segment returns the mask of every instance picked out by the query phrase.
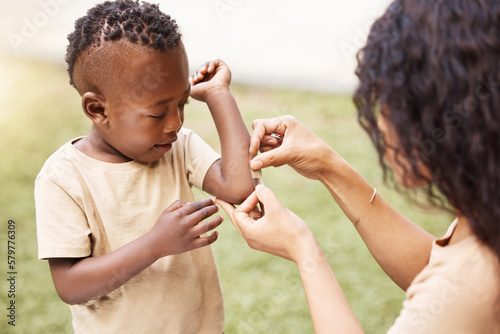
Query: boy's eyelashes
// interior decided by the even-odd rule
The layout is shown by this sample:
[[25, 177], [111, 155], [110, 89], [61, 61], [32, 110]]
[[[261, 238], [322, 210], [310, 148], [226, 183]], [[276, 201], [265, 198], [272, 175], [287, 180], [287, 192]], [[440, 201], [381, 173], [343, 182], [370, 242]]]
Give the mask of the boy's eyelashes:
[[[167, 111], [160, 115], [147, 115], [150, 117], [156, 119], [160, 119], [164, 118], [167, 114]], [[183, 109], [185, 105], [189, 104], [190, 100], [191, 99], [189, 99], [184, 102], [178, 104], [178, 108], [181, 109]]]
[[161, 115], [149, 115], [149, 117], [156, 119], [161, 119], [165, 117], [166, 115], [166, 113], [165, 113]]

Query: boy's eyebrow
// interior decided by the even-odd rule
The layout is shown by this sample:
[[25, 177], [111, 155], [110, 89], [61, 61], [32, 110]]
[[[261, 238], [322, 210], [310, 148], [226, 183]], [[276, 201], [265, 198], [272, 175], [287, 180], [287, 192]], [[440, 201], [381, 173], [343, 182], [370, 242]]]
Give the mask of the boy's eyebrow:
[[[175, 99], [175, 97], [171, 97], [166, 99], [160, 100], [158, 101], [149, 106], [148, 109], [151, 108], [156, 107], [160, 105], [167, 104], [171, 102]], [[183, 96], [184, 96], [190, 93], [191, 87], [190, 85], [186, 90], [186, 91], [183, 92]]]

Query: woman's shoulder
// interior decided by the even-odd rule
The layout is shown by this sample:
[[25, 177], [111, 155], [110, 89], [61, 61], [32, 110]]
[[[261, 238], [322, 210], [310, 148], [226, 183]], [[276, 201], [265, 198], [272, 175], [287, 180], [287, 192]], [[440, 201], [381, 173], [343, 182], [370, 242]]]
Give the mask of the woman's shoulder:
[[463, 287], [467, 286], [472, 290], [476, 290], [478, 294], [482, 294], [486, 289], [491, 293], [491, 289], [496, 288], [498, 289], [500, 285], [500, 262], [494, 251], [484, 244], [472, 233], [458, 242], [454, 243], [448, 243], [456, 230], [455, 222], [444, 237], [435, 241], [432, 247], [428, 265], [422, 271], [415, 279], [413, 283], [417, 284], [441, 282], [443, 281], [452, 282], [459, 282]]
[[456, 243], [441, 247], [438, 240], [433, 246], [429, 263], [414, 280], [407, 291], [407, 295], [402, 312], [396, 324], [405, 328], [422, 328], [425, 333], [452, 332], [483, 333], [500, 333], [500, 266], [498, 258], [494, 252], [472, 235]]

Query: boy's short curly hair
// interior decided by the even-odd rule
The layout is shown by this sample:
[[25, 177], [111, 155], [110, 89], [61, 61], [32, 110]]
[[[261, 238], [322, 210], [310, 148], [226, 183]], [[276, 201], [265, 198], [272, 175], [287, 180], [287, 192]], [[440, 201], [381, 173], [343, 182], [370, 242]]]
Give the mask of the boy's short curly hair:
[[129, 0], [119, 0], [115, 1], [107, 1], [88, 10], [87, 14], [75, 22], [75, 30], [68, 36], [69, 44], [67, 48], [66, 59], [71, 84], [77, 88], [73, 77], [75, 66], [80, 56], [85, 52], [89, 54], [106, 42], [125, 39], [134, 44], [140, 44], [162, 51], [172, 48], [179, 43], [181, 36], [176, 21], [172, 19], [161, 11], [157, 5]]
[[[500, 259], [500, 148], [500, 2], [491, 0], [395, 0], [384, 14], [372, 26], [366, 45], [358, 54], [358, 65], [356, 72], [360, 82], [354, 96], [360, 123], [370, 135], [379, 152], [380, 160], [385, 172], [387, 168], [384, 161], [384, 142], [377, 125], [377, 119], [381, 111], [395, 130], [399, 140], [394, 149], [397, 156], [410, 161], [407, 173], [433, 183], [452, 205], [467, 217], [476, 236], [484, 243], [492, 248]], [[428, 187], [428, 197], [432, 203], [439, 204], [439, 198], [433, 188]], [[422, 165], [431, 172], [430, 177], [422, 174]]]

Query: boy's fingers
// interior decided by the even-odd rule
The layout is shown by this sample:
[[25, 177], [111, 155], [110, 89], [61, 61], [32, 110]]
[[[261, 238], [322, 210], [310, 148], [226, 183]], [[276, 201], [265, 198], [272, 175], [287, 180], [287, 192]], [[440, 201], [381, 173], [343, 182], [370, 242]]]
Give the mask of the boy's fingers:
[[213, 61], [209, 63], [207, 70], [208, 73], [212, 73], [214, 71], [215, 67], [215, 63]]
[[201, 210], [205, 208], [215, 204], [215, 200], [213, 198], [210, 198], [187, 204], [182, 209], [186, 215], [189, 215]]
[[194, 226], [198, 224], [208, 217], [210, 217], [219, 211], [219, 208], [215, 205], [208, 205], [210, 206], [203, 207], [196, 211], [190, 214], [189, 215], [189, 221], [192, 226]]
[[179, 200], [177, 200], [174, 202], [168, 207], [164, 210], [162, 214], [166, 214], [167, 213], [172, 212], [183, 207], [189, 203]]
[[198, 71], [198, 73], [205, 73], [208, 65], [206, 64], [208, 63], [205, 63], [201, 65]]
[[207, 246], [213, 243], [217, 240], [218, 236], [218, 232], [216, 231], [215, 231], [208, 236], [200, 237], [199, 237], [194, 240], [194, 249], [202, 247]]
[[214, 218], [206, 221], [200, 222], [193, 230], [194, 234], [198, 237], [203, 235], [212, 230], [218, 227], [223, 221], [224, 220], [222, 216], [218, 216]]

